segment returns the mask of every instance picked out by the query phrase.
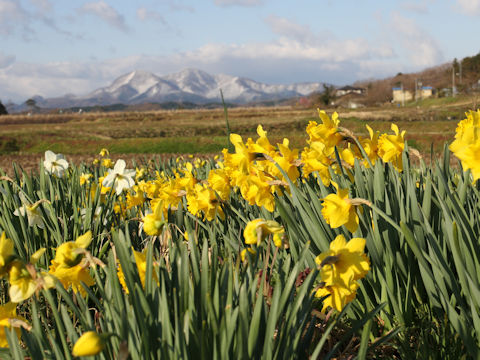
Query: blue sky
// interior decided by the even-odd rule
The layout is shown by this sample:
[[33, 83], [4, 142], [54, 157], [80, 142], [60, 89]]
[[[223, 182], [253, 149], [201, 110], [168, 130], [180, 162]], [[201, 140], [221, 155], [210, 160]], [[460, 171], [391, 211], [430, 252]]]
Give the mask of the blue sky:
[[148, 1], [78, 0], [0, 0], [0, 101], [22, 102], [34, 95], [53, 97], [70, 93], [81, 95], [111, 83], [115, 78], [137, 69], [164, 75], [188, 68], [197, 68], [214, 74], [221, 73], [245, 77], [271, 84], [318, 81], [342, 85], [365, 79], [389, 77], [399, 72], [415, 71], [477, 54], [480, 50], [476, 42], [480, 17], [480, 0], [284, 0], [152, 0]]

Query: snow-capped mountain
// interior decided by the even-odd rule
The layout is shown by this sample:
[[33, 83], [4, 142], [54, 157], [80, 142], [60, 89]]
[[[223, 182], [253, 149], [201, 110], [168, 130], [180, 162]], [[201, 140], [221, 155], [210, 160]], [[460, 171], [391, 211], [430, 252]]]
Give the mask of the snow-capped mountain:
[[179, 102], [190, 102], [200, 104], [212, 102], [221, 102], [220, 90], [222, 90], [225, 101], [234, 103], [243, 104], [253, 102], [288, 98], [308, 95], [313, 92], [323, 90], [322, 83], [301, 83], [286, 85], [270, 85], [258, 82], [245, 78], [221, 74], [213, 75], [197, 69], [186, 69], [180, 72], [163, 76], [158, 76], [149, 72], [137, 70], [119, 77], [110, 85], [96, 90], [84, 96], [78, 96], [66, 95], [62, 97], [50, 99], [38, 98], [37, 105], [41, 107], [62, 107], [122, 104], [161, 103], [170, 101]]

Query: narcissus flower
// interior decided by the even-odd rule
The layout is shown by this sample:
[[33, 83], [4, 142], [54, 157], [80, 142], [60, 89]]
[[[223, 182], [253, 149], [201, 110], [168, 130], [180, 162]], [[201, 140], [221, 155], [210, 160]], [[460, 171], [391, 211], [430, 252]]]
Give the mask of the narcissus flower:
[[85, 257], [87, 253], [86, 249], [90, 244], [92, 240], [92, 233], [89, 231], [83, 235], [78, 237], [75, 241], [66, 242], [58, 247], [54, 258], [51, 263], [48, 273], [58, 279], [63, 285], [67, 289], [71, 286], [74, 292], [79, 292], [84, 295], [85, 291], [81, 284], [82, 282], [89, 286], [93, 285], [94, 281], [88, 270], [89, 264]]
[[102, 148], [99, 153], [100, 156], [104, 157], [109, 155], [109, 150], [105, 148]]
[[82, 173], [79, 178], [80, 185], [82, 186], [89, 183], [90, 182], [90, 178], [94, 177], [93, 176], [92, 174], [84, 173]]
[[103, 160], [102, 158], [101, 165], [103, 166], [110, 169], [114, 167], [114, 165], [111, 159], [109, 158], [104, 158]]
[[108, 339], [109, 335], [98, 334], [97, 332], [93, 331], [88, 331], [83, 334], [77, 341], [74, 345], [72, 352], [72, 356], [93, 356], [99, 354], [105, 348], [106, 344], [106, 340]]
[[336, 228], [345, 225], [349, 231], [353, 233], [357, 230], [359, 222], [358, 216], [356, 213], [356, 208], [352, 203], [348, 196], [348, 189], [338, 189], [338, 185], [334, 184], [337, 189], [337, 194], [331, 194], [324, 198], [322, 204], [323, 207], [321, 211], [325, 220], [332, 228]]
[[[17, 304], [10, 302], [0, 306], [0, 348], [8, 348], [9, 346], [8, 342], [6, 337], [5, 328], [10, 329], [12, 328], [12, 323], [18, 321], [20, 326], [24, 325], [24, 328], [26, 324], [26, 320], [22, 317], [17, 316], [16, 312], [16, 308]], [[17, 337], [20, 337], [20, 330], [19, 326], [15, 326], [15, 330], [17, 334]]]
[[[136, 251], [132, 249], [134, 257], [141, 283], [143, 288], [145, 287], [145, 283], [147, 266], [147, 258], [146, 260], [147, 252], [147, 247], [142, 252]], [[117, 274], [120, 283], [127, 294], [130, 293], [126, 283], [125, 278], [121, 264], [119, 264]], [[153, 269], [152, 274], [152, 279], [158, 283], [158, 278], [156, 273]]]
[[456, 129], [455, 139], [449, 147], [449, 148], [461, 162], [464, 170], [470, 169], [472, 173], [474, 180], [480, 179], [480, 110], [475, 111], [477, 112], [471, 111], [466, 114], [467, 118], [459, 122]]
[[56, 154], [48, 149], [45, 153], [44, 167], [46, 172], [59, 178], [63, 177], [64, 173], [69, 166], [68, 162], [65, 159], [64, 155], [60, 154]]
[[388, 162], [392, 163], [397, 170], [401, 172], [403, 168], [402, 154], [404, 149], [404, 142], [405, 130], [400, 133], [397, 125], [392, 123], [391, 128], [394, 132], [394, 135], [383, 134], [379, 137], [378, 142], [378, 154], [384, 162]]
[[[43, 202], [48, 202], [46, 199], [42, 199], [33, 204], [29, 204], [22, 192], [19, 196], [23, 205], [16, 209], [13, 214], [20, 217], [27, 217], [29, 227], [33, 227], [36, 226], [42, 229], [45, 227], [43, 220], [43, 216], [41, 211], [39, 207]], [[44, 208], [45, 213], [49, 211]]]
[[364, 253], [366, 240], [362, 238], [352, 238], [348, 243], [343, 235], [339, 235], [331, 242], [329, 250], [319, 255], [315, 260], [321, 272], [322, 285], [316, 293], [317, 297], [330, 296], [324, 302], [324, 309], [329, 306], [341, 311], [348, 302], [354, 299], [358, 285], [357, 281], [365, 276], [370, 269], [370, 265], [368, 257]]
[[0, 237], [0, 277], [4, 275], [5, 274], [7, 265], [9, 264], [12, 259], [14, 254], [13, 250], [14, 248], [14, 244], [12, 240], [8, 238], [6, 238], [6, 234], [3, 231]]
[[[255, 245], [259, 246], [260, 244], [268, 235], [273, 234], [279, 235], [284, 233], [284, 229], [282, 225], [275, 221], [272, 220], [257, 219], [249, 221], [246, 226], [244, 231], [244, 235], [245, 243], [251, 245]], [[274, 242], [276, 246], [281, 247], [282, 243], [280, 238], [277, 237]], [[280, 241], [277, 240], [280, 239]]]
[[145, 216], [143, 219], [143, 231], [148, 235], [154, 236], [158, 236], [162, 234], [166, 225], [166, 221], [164, 220], [163, 211], [163, 201], [158, 201], [153, 208], [154, 212]]
[[112, 171], [104, 178], [102, 182], [102, 186], [107, 187], [113, 187], [117, 195], [120, 195], [124, 189], [128, 189], [132, 187], [135, 183], [134, 178], [136, 174], [136, 170], [129, 170], [125, 169], [126, 165], [125, 161], [121, 159], [118, 159]]

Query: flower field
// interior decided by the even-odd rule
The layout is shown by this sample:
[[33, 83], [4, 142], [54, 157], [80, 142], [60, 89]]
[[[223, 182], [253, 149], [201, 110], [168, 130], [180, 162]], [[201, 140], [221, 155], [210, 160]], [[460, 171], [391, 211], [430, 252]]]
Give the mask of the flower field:
[[[240, 134], [230, 134], [229, 148], [208, 160], [187, 156], [132, 165], [121, 159], [114, 162], [103, 148], [93, 162], [73, 166], [63, 154], [46, 151], [37, 176], [17, 169], [0, 177], [0, 273], [2, 286], [0, 312], [0, 358], [5, 359], [70, 359], [87, 356], [103, 359], [352, 359], [480, 358], [480, 111], [471, 111], [458, 123], [455, 138], [445, 145], [442, 159], [426, 166], [420, 153], [406, 144], [407, 134], [394, 124], [384, 133], [366, 126], [361, 137], [344, 127], [336, 113], [330, 116], [319, 110], [317, 119], [307, 123], [303, 148], [294, 148], [288, 139], [273, 144], [260, 124], [255, 138], [244, 139]], [[452, 157], [458, 158], [458, 166], [450, 167]]]

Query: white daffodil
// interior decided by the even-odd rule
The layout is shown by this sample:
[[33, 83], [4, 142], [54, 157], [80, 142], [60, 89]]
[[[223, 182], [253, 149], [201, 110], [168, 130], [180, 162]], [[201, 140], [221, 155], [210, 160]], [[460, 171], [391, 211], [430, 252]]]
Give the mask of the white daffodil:
[[134, 178], [136, 174], [136, 170], [125, 169], [126, 164], [124, 160], [120, 159], [114, 165], [113, 171], [108, 174], [104, 179], [102, 183], [103, 186], [106, 187], [114, 188], [117, 195], [120, 195], [124, 189], [128, 189], [132, 187], [135, 183]]
[[27, 216], [29, 226], [33, 227], [37, 226], [43, 230], [45, 226], [43, 220], [42, 213], [39, 208], [39, 205], [47, 200], [42, 200], [38, 201], [34, 204], [29, 204], [26, 199], [24, 195], [20, 192], [20, 198], [22, 202], [22, 206], [21, 206], [14, 211], [14, 215], [23, 217]]
[[64, 173], [69, 166], [68, 162], [65, 159], [64, 155], [60, 154], [56, 154], [48, 149], [45, 153], [44, 167], [47, 173], [55, 176], [59, 178], [63, 177]]

